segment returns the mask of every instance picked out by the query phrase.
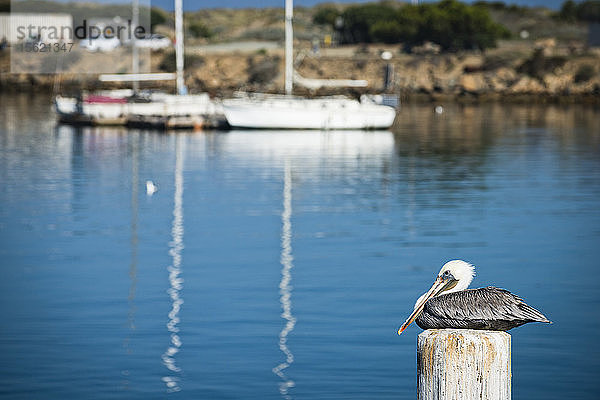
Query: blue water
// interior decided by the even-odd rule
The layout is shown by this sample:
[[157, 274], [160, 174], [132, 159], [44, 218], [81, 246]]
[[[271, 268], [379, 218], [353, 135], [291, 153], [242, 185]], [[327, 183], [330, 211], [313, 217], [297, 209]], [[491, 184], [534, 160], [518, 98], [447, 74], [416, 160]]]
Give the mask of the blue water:
[[[413, 324], [401, 337], [395, 332], [445, 261], [461, 257], [478, 266], [474, 286], [497, 285], [515, 292], [554, 321], [553, 325], [531, 324], [512, 330], [513, 399], [596, 399], [600, 367], [600, 289], [600, 111], [581, 106], [447, 106], [440, 116], [429, 105], [404, 107], [394, 132], [182, 132], [169, 134], [113, 128], [75, 128], [55, 125], [48, 98], [4, 95], [0, 97], [0, 354], [0, 397], [14, 399], [279, 399], [406, 399], [415, 398], [415, 343], [419, 328]], [[152, 180], [159, 190], [151, 196], [146, 193], [145, 181]]]

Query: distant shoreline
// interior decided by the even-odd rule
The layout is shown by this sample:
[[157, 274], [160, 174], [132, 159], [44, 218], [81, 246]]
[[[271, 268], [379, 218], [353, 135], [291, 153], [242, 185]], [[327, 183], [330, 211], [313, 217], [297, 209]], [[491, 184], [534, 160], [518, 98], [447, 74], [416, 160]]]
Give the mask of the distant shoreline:
[[[294, 94], [311, 97], [333, 95], [345, 95], [358, 98], [361, 94], [389, 93], [398, 95], [402, 102], [428, 102], [451, 101], [467, 103], [501, 102], [520, 103], [577, 103], [600, 104], [600, 73], [596, 70], [600, 64], [600, 52], [596, 50], [575, 50], [551, 44], [544, 48], [539, 45], [508, 42], [485, 53], [472, 52], [431, 54], [404, 54], [397, 48], [374, 45], [367, 47], [340, 47], [321, 50], [317, 56], [303, 50], [307, 54], [295, 69], [305, 78], [332, 79], [366, 79], [369, 83], [365, 89], [335, 88], [309, 90], [295, 85]], [[279, 48], [257, 51], [200, 52], [193, 49], [186, 57], [186, 83], [191, 93], [207, 93], [213, 97], [225, 98], [240, 90], [252, 92], [281, 93], [283, 86], [283, 51]], [[59, 94], [74, 95], [83, 90], [89, 91], [129, 87], [125, 84], [108, 84], [99, 82], [95, 74], [17, 74], [0, 72], [0, 92], [37, 92], [42, 91]], [[152, 71], [167, 72], [160, 68], [170, 56], [168, 52], [155, 52], [152, 56]], [[174, 82], [156, 82], [151, 85], [142, 83], [142, 88], [175, 92]], [[390, 65], [393, 71], [392, 84], [384, 89], [384, 71]], [[379, 55], [383, 47], [394, 52], [392, 61], [383, 61]], [[535, 63], [550, 66], [526, 69], [527, 65]], [[9, 71], [9, 66], [5, 57], [1, 71]], [[589, 76], [581, 73], [589, 70]]]
[[[294, 94], [311, 97], [333, 95], [359, 96], [364, 93], [370, 94], [387, 93], [398, 95], [402, 101], [426, 102], [449, 101], [471, 103], [499, 101], [514, 103], [600, 103], [600, 47], [594, 47], [593, 29], [587, 20], [572, 20], [543, 8], [530, 8], [493, 2], [484, 7], [494, 23], [504, 26], [510, 35], [496, 35], [493, 44], [450, 46], [439, 38], [415, 41], [401, 35], [406, 43], [390, 40], [384, 35], [350, 40], [334, 27], [328, 18], [353, 9], [347, 2], [334, 6], [303, 7], [297, 1], [294, 16], [294, 69], [303, 79], [298, 80], [314, 87], [321, 79], [368, 81], [367, 87], [358, 89], [338, 88], [307, 89], [295, 84]], [[279, 7], [254, 9], [205, 9], [195, 12], [187, 11], [185, 17], [188, 22], [185, 43], [185, 81], [190, 93], [206, 93], [215, 98], [227, 98], [236, 91], [282, 93], [284, 85], [284, 60], [283, 41], [284, 33], [283, 0]], [[77, 43], [58, 69], [58, 62], [44, 56], [43, 71], [66, 70], [62, 75], [10, 74], [9, 48], [0, 49], [0, 92], [46, 92], [74, 95], [81, 91], [130, 87], [123, 84], [101, 84], [93, 73], [123, 73], [132, 71], [132, 54], [127, 45], [112, 48], [110, 52], [90, 52]], [[139, 63], [145, 72], [175, 72], [175, 50], [171, 47], [153, 52]], [[157, 8], [152, 8], [153, 31], [174, 40], [174, 16]], [[57, 11], [74, 14], [74, 22], [97, 12], [83, 3], [71, 10], [63, 3], [56, 3]], [[141, 88], [151, 88], [174, 92], [174, 82], [141, 83]], [[125, 15], [131, 8], [123, 6], [112, 11]], [[378, 12], [394, 10], [376, 5]], [[441, 38], [454, 37], [447, 30]], [[359, 7], [362, 16], [368, 9]], [[401, 3], [393, 3], [400, 11]]]

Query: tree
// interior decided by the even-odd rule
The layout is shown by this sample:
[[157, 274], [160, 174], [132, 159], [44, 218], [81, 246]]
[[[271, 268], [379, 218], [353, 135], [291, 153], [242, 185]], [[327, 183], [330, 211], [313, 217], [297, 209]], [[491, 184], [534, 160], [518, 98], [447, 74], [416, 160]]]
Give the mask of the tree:
[[349, 7], [342, 14], [343, 23], [342, 32], [342, 41], [346, 43], [369, 43], [374, 41], [370, 31], [371, 27], [377, 23], [393, 21], [395, 13], [395, 9], [385, 3], [381, 4], [372, 3], [368, 4]]
[[576, 10], [577, 19], [581, 21], [592, 22], [600, 22], [600, 1], [596, 0], [590, 0], [579, 3], [577, 6], [577, 12]]
[[0, 12], [6, 13], [10, 13], [11, 9], [11, 0], [0, 0]]
[[387, 21], [379, 21], [372, 25], [369, 30], [369, 35], [373, 40], [377, 42], [381, 42], [389, 44], [399, 42], [404, 35], [403, 27], [395, 20], [389, 20]]
[[576, 3], [572, 0], [566, 0], [562, 5], [559, 13], [559, 17], [560, 19], [565, 21], [574, 22], [577, 18], [577, 7]]
[[335, 23], [337, 18], [341, 16], [341, 14], [336, 7], [331, 6], [327, 5], [325, 6], [319, 7], [313, 17], [313, 23], [320, 25], [329, 25], [335, 28]]
[[559, 19], [568, 22], [584, 21], [587, 22], [600, 22], [600, 0], [589, 0], [578, 3], [572, 0], [567, 0], [562, 5], [560, 10], [556, 16]]
[[153, 31], [155, 26], [164, 24], [167, 20], [167, 18], [164, 11], [160, 9], [153, 7], [152, 7], [150, 11], [150, 20], [151, 28]]
[[[396, 43], [403, 43], [409, 46], [418, 45], [428, 41], [436, 43], [445, 50], [484, 49], [495, 46], [498, 39], [510, 37], [510, 32], [503, 26], [494, 22], [489, 15], [488, 8], [481, 5], [475, 6], [465, 4], [455, 0], [443, 0], [438, 3], [427, 3], [419, 5], [405, 5], [399, 8], [392, 3], [373, 3], [348, 7], [341, 15], [343, 25], [340, 30], [342, 43], [369, 43], [373, 42]], [[335, 24], [340, 16], [334, 13], [334, 9], [325, 7], [318, 13], [318, 20], [331, 25], [336, 28]]]

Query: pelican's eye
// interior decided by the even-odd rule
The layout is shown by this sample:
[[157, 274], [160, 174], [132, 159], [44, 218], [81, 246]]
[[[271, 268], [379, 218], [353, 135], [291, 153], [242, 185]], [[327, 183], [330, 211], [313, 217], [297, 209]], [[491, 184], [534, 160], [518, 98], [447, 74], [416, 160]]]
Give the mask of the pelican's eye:
[[452, 274], [449, 270], [447, 270], [443, 272], [442, 277], [444, 281], [456, 280]]

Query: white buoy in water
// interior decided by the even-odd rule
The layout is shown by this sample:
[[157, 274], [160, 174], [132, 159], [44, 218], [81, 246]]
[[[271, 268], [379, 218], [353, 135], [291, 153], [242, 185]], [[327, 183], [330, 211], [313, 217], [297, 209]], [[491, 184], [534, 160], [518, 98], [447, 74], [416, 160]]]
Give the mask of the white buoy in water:
[[439, 106], [436, 106], [434, 110], [436, 114], [442, 114], [444, 111], [443, 107], [438, 105]]
[[151, 196], [152, 195], [158, 190], [158, 186], [153, 183], [152, 181], [148, 180], [146, 182], [146, 189], [147, 195]]

